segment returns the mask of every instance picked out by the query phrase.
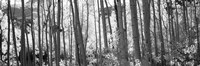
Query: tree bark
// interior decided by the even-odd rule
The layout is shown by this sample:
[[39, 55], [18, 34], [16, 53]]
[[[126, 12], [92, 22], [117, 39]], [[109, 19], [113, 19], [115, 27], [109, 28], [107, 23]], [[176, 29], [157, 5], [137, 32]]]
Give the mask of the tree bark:
[[[50, 52], [48, 53], [50, 53], [49, 57], [50, 55], [49, 62], [49, 66], [52, 66], [53, 65], [52, 58], [52, 47], [53, 43], [52, 45], [53, 41], [52, 43], [53, 39], [52, 41], [53, 36], [52, 38], [52, 32], [53, 32], [51, 27], [52, 25], [52, 21], [54, 20], [51, 19], [51, 15], [49, 14], [49, 17], [48, 16], [49, 20], [49, 30], [50, 34], [49, 32], [49, 38], [50, 48]], [[48, 13], [51, 13], [50, 12], [50, 7], [49, 5]], [[50, 0], [49, 3], [51, 5], [52, 5]], [[53, 7], [54, 9], [54, 4]], [[52, 14], [52, 16], [53, 16], [53, 15]]]
[[[197, 35], [197, 60], [199, 60], [200, 60], [200, 46], [199, 41], [200, 43], [199, 38], [199, 24], [198, 20], [199, 22], [197, 15], [197, 11], [196, 10], [197, 10], [196, 6], [197, 7], [195, 3], [194, 8], [195, 6], [195, 13], [194, 11], [196, 25]], [[194, 4], [196, 1], [194, 0]], [[198, 62], [199, 61], [197, 61], [197, 62]]]
[[160, 34], [159, 35], [161, 43], [161, 62], [162, 66], [164, 66], [164, 58], [165, 50], [163, 36], [162, 29], [162, 25], [161, 18], [162, 20], [161, 13], [161, 5], [160, 7], [161, 2], [162, 1], [158, 0], [158, 5], [159, 19], [159, 28], [160, 28], [159, 32]]
[[128, 46], [127, 45], [129, 44], [125, 43], [126, 40], [125, 37], [126, 39], [125, 34], [124, 27], [124, 23], [122, 19], [122, 11], [121, 4], [121, 0], [117, 1], [117, 7], [118, 13], [117, 11], [118, 19], [119, 23], [118, 21], [119, 25], [119, 35], [118, 33], [119, 37], [119, 42], [118, 46], [119, 50], [118, 51], [118, 56], [119, 66], [129, 66], [128, 59]]
[[154, 26], [154, 40], [155, 52], [155, 56], [157, 57], [158, 56], [158, 52], [157, 39], [157, 25], [156, 18], [155, 9], [154, 0], [152, 0], [152, 4], [153, 14]]
[[7, 66], [10, 66], [10, 12], [11, 14], [10, 7], [10, 0], [8, 0], [8, 7], [7, 11], [8, 9], [7, 13], [8, 11], [7, 15], [8, 19], [7, 18], [8, 22], [8, 36], [7, 49], [7, 57], [8, 61], [7, 62]]
[[93, 0], [93, 4], [94, 16], [94, 21], [95, 33], [95, 37], [96, 41], [95, 42], [96, 48], [95, 52], [96, 50], [96, 54], [97, 64], [96, 65], [98, 66], [98, 59], [99, 61], [98, 54], [98, 43], [97, 30], [97, 26], [96, 21], [97, 23], [96, 16], [95, 11], [96, 13], [95, 8], [95, 0]]
[[101, 29], [100, 16], [100, 5], [99, 7], [100, 3], [99, 5], [99, 0], [97, 0], [98, 12], [98, 22], [99, 34], [99, 58], [98, 56], [99, 59], [97, 61], [97, 65], [100, 66], [102, 65], [102, 51], [101, 48], [102, 50], [101, 43]]
[[179, 42], [179, 22], [178, 13], [178, 9], [177, 4], [175, 4], [176, 10], [176, 25], [175, 23], [176, 27], [175, 26], [176, 30], [175, 28], [176, 32], [176, 34], [175, 32], [176, 36], [176, 41]]
[[25, 12], [24, 7], [24, 0], [21, 0], [22, 6], [22, 19], [21, 32], [21, 45], [22, 55], [21, 59], [22, 59], [21, 65], [23, 66], [27, 66], [24, 64], [26, 63], [25, 58], [26, 57], [25, 52], [25, 31], [24, 33], [25, 29], [25, 14], [24, 10]]
[[[60, 60], [60, 31], [57, 31], [57, 46], [55, 46], [56, 48], [55, 47], [56, 50], [54, 51], [58, 51], [56, 53], [57, 58], [56, 59], [56, 66], [60, 66], [60, 62], [59, 64]], [[61, 4], [60, 0], [58, 0], [58, 8], [57, 21], [57, 25], [60, 29], [60, 21], [61, 9], [61, 5], [59, 4]]]
[[143, 13], [144, 27], [145, 41], [146, 46], [147, 44], [147, 56], [145, 56], [149, 59], [147, 59], [151, 66], [152, 56], [151, 43], [151, 38], [150, 34], [151, 36], [150, 31], [150, 0], [142, 0], [143, 4]]
[[31, 23], [32, 21], [31, 26], [31, 31], [32, 39], [32, 43], [33, 47], [32, 45], [33, 49], [33, 58], [34, 56], [33, 61], [33, 66], [35, 66], [35, 35], [34, 28], [33, 15], [33, 0], [31, 2]]
[[[83, 42], [82, 30], [80, 25], [80, 20], [79, 20], [78, 4], [77, 4], [77, 0], [74, 0], [74, 10], [75, 12], [74, 13], [75, 13], [75, 17], [74, 18], [76, 19], [74, 21], [75, 22], [74, 24], [76, 25], [74, 27], [75, 27], [75, 30], [74, 31], [75, 31], [75, 34], [77, 34], [77, 37], [75, 37], [77, 39], [76, 42], [77, 44], [79, 44], [78, 46], [80, 47], [80, 50], [79, 51], [80, 51], [80, 58], [82, 58], [80, 59], [81, 62], [80, 62], [80, 65], [79, 66], [86, 66], [86, 53], [85, 53], [86, 52], [84, 47], [84, 43]], [[77, 33], [76, 33], [77, 32]]]
[[[112, 29], [110, 19], [111, 11], [110, 13], [108, 5], [107, 0], [104, 0], [105, 2], [108, 15], [107, 19], [108, 17], [108, 22], [109, 26], [110, 34], [112, 34]], [[109, 16], [109, 14], [110, 14], [110, 15]]]
[[42, 53], [41, 40], [41, 33], [40, 29], [41, 31], [40, 20], [40, 0], [38, 0], [38, 4], [37, 5], [38, 9], [37, 9], [38, 23], [38, 40], [39, 44], [38, 42], [39, 46], [39, 65], [42, 66]]
[[105, 12], [104, 8], [104, 4], [103, 0], [100, 0], [101, 10], [102, 21], [103, 29], [104, 42], [104, 46], [106, 51], [108, 50], [107, 37], [106, 23], [105, 17], [105, 13], [104, 10]]
[[138, 25], [138, 21], [137, 17], [138, 19], [137, 14], [137, 7], [136, 0], [130, 0], [131, 5], [130, 3], [131, 14], [132, 28], [133, 35], [133, 39], [135, 47], [135, 51], [134, 55], [135, 53], [135, 58], [139, 60], [141, 60], [141, 54], [140, 49], [139, 38], [140, 40], [139, 36], [140, 38], [139, 33]]
[[[88, 36], [89, 24], [89, 4], [88, 0], [86, 0], [87, 10], [87, 24], [86, 22], [87, 25], [85, 34], [86, 36], [84, 41], [85, 47], [84, 45], [86, 51], [87, 46]], [[82, 18], [83, 18], [83, 17], [82, 16]]]

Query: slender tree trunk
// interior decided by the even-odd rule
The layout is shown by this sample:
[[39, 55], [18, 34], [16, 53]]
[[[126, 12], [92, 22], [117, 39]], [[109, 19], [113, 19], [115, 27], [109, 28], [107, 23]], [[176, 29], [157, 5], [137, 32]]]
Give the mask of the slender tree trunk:
[[44, 52], [43, 54], [44, 49], [43, 51], [44, 43], [44, 2], [41, 1], [41, 11], [40, 9], [41, 13], [41, 21], [40, 22], [41, 26], [40, 24], [41, 29], [40, 27], [41, 31], [41, 54], [42, 56], [41, 55], [42, 59], [42, 66], [44, 61], [43, 58], [43, 56]]
[[[99, 61], [98, 54], [98, 43], [97, 30], [97, 26], [96, 21], [97, 23], [96, 16], [95, 11], [96, 13], [95, 8], [95, 0], [93, 0], [93, 4], [94, 16], [94, 20], [95, 32], [95, 37], [96, 41], [95, 42], [96, 48], [95, 52], [96, 50], [96, 56], [97, 62], [96, 66], [98, 66], [98, 59]], [[98, 0], [96, 0], [96, 1], [97, 1]]]
[[[97, 23], [96, 16], [95, 11], [96, 13], [95, 8], [95, 0], [93, 0], [93, 4], [94, 16], [94, 20], [95, 32], [95, 39], [96, 39], [95, 43], [96, 47], [96, 54], [98, 54], [98, 43], [97, 32], [97, 28], [96, 21]], [[97, 59], [98, 61], [98, 57], [96, 57]]]
[[[194, 15], [195, 13], [195, 19], [197, 32], [197, 60], [199, 60], [200, 60], [200, 46], [199, 41], [200, 43], [199, 38], [199, 20], [197, 16], [197, 10], [196, 12], [197, 8], [196, 7], [198, 6], [194, 5], [195, 9]], [[196, 1], [194, 0], [194, 4]], [[196, 62], [200, 63], [198, 61]]]
[[162, 66], [164, 66], [164, 58], [165, 50], [163, 36], [162, 29], [162, 25], [161, 18], [162, 20], [161, 13], [161, 8], [160, 4], [161, 6], [161, 2], [162, 1], [158, 0], [158, 5], [159, 19], [159, 26], [160, 30], [159, 34], [160, 32], [159, 36], [160, 34], [159, 38], [160, 36], [161, 46], [161, 62]]
[[139, 36], [140, 38], [139, 33], [138, 25], [138, 21], [137, 17], [138, 19], [137, 14], [137, 5], [136, 0], [130, 0], [131, 5], [130, 3], [131, 14], [132, 28], [133, 35], [133, 39], [135, 47], [135, 51], [134, 55], [135, 53], [135, 58], [139, 60], [141, 60], [141, 54], [140, 49], [139, 38], [140, 40]]
[[119, 27], [119, 25], [118, 14], [117, 16], [118, 12], [117, 5], [117, 0], [114, 0], [114, 6], [116, 18], [117, 24], [117, 31]]
[[[54, 15], [55, 15], [54, 8], [54, 0], [53, 1], [53, 14], [51, 18], [49, 15], [50, 23], [49, 21], [49, 26], [50, 30], [49, 28], [50, 34], [49, 33], [50, 41], [50, 66], [53, 66], [53, 58], [52, 55], [53, 57], [52, 51], [53, 53], [53, 46], [52, 48], [53, 44], [53, 34], [52, 27], [54, 20], [55, 22]], [[50, 13], [50, 9], [48, 9], [49, 14]], [[49, 1], [50, 5], [52, 1]]]
[[110, 19], [111, 11], [110, 13], [108, 5], [107, 0], [104, 0], [105, 2], [108, 15], [107, 19], [108, 17], [108, 22], [109, 26], [110, 34], [112, 34], [112, 29]]
[[140, 20], [140, 27], [141, 31], [140, 29], [141, 35], [140, 33], [141, 37], [141, 45], [140, 45], [143, 49], [140, 50], [142, 50], [141, 53], [141, 58], [144, 54], [144, 47], [143, 48], [144, 44], [144, 39], [143, 32], [143, 28], [142, 15], [142, 11], [141, 10], [139, 1], [138, 0], [136, 1], [138, 5], [139, 12], [140, 18], [139, 16]]
[[64, 60], [65, 64], [63, 65], [67, 66], [67, 58], [66, 47], [65, 36], [64, 23], [63, 18], [64, 14], [62, 13], [64, 13], [63, 2], [63, 0], [61, 5], [62, 5], [61, 11], [62, 9], [61, 13], [61, 17], [62, 27], [63, 33], [62, 31], [63, 36], [63, 40], [64, 48], [64, 57], [65, 55]]
[[70, 63], [72, 66], [72, 49], [73, 41], [72, 43], [73, 39], [73, 31], [72, 33], [73, 29], [72, 21], [70, 21], [71, 28], [70, 29], [71, 33], [70, 31], [71, 36], [70, 34], [71, 38], [70, 36]]
[[71, 10], [72, 10], [73, 22], [74, 36], [76, 44], [75, 42], [76, 47], [75, 45], [75, 53], [76, 51], [75, 55], [76, 59], [75, 65], [79, 65], [80, 66], [80, 61], [79, 54], [79, 50], [77, 41], [78, 41], [76, 37], [77, 37], [77, 35], [76, 28], [77, 30], [75, 19], [74, 7], [72, 1], [73, 0], [70, 0]]
[[106, 23], [105, 15], [104, 4], [103, 0], [100, 0], [101, 10], [102, 21], [103, 29], [104, 42], [104, 46], [106, 51], [108, 50], [107, 38], [107, 34]]
[[99, 60], [99, 62], [97, 59], [97, 65], [100, 66], [102, 65], [102, 53], [101, 40], [101, 29], [100, 16], [100, 5], [99, 7], [100, 3], [99, 5], [99, 0], [97, 0], [98, 12], [98, 22], [99, 34], [99, 58], [98, 56]]
[[[45, 31], [46, 35], [45, 33], [46, 37], [46, 47], [47, 59], [47, 65], [49, 66], [50, 65], [49, 62], [49, 47], [48, 34], [48, 23], [47, 25], [48, 21], [47, 20], [46, 25], [46, 30]], [[48, 17], [47, 16], [47, 18], [48, 18]]]
[[[51, 3], [47, 4], [47, 9], [48, 7], [47, 11], [48, 10], [46, 19], [46, 23], [45, 28], [46, 26], [45, 34], [46, 32], [45, 36], [46, 34], [46, 48], [47, 46], [45, 54], [47, 54], [47, 65], [50, 66], [50, 59], [49, 50], [49, 46], [50, 42], [48, 41], [48, 27], [50, 24], [51, 19], [50, 18], [50, 14], [49, 10], [51, 6], [50, 4]], [[51, 33], [49, 29], [49, 35]], [[49, 40], [51, 39], [50, 35], [49, 37]], [[47, 3], [47, 0], [46, 1]], [[49, 23], [49, 24], [48, 25], [48, 23]], [[49, 28], [50, 30], [50, 27]]]
[[32, 45], [33, 49], [33, 66], [35, 66], [35, 35], [34, 28], [33, 15], [33, 0], [31, 2], [31, 31], [32, 39], [32, 43], [33, 47]]
[[[85, 47], [84, 45], [85, 49], [86, 50], [88, 38], [88, 34], [89, 26], [89, 4], [88, 0], [86, 0], [87, 10], [87, 24], [86, 22], [87, 25], [85, 34], [86, 36], [84, 41]], [[82, 18], [83, 18], [83, 17], [82, 16]]]
[[179, 42], [179, 22], [178, 13], [178, 9], [177, 4], [175, 4], [176, 10], [176, 23], [175, 21], [176, 25], [175, 29], [176, 27], [175, 31], [176, 29], [176, 31], [175, 35], [176, 33], [176, 41]]
[[130, 65], [128, 60], [129, 56], [128, 49], [128, 40], [127, 33], [128, 35], [127, 27], [128, 27], [126, 19], [127, 15], [126, 17], [126, 2], [127, 1], [123, 0], [123, 5], [122, 10], [123, 8], [122, 13], [123, 11], [123, 17], [122, 17], [124, 20], [124, 25], [123, 23], [124, 29], [124, 43], [126, 44], [125, 48], [124, 52], [125, 50], [125, 56], [127, 56], [126, 59], [127, 57], [128, 64], [127, 65], [129, 66]]
[[24, 33], [25, 29], [25, 14], [24, 10], [25, 12], [24, 5], [24, 0], [21, 0], [22, 6], [22, 19], [21, 32], [21, 45], [22, 55], [21, 59], [22, 59], [21, 65], [23, 66], [27, 66], [24, 64], [26, 63], [25, 58], [26, 58], [25, 51], [25, 31]]
[[42, 66], [42, 53], [41, 40], [41, 33], [40, 29], [41, 31], [40, 22], [40, 0], [38, 0], [38, 4], [37, 5], [38, 9], [37, 9], [38, 23], [38, 35], [39, 49], [39, 65]]
[[[97, 26], [96, 22], [97, 22], [96, 16], [95, 12], [96, 14], [95, 5], [95, 0], [93, 0], [93, 4], [94, 16], [94, 21], [95, 33], [94, 32], [95, 36], [95, 40], [96, 38], [95, 44], [96, 48], [95, 52], [96, 51], [95, 57], [97, 60], [96, 66], [98, 66], [98, 59], [99, 61], [98, 54], [98, 43], [97, 30]], [[96, 1], [97, 1], [98, 0], [96, 0]]]
[[[52, 1], [49, 1], [49, 5], [50, 3], [48, 11], [49, 15], [48, 20], [49, 18], [49, 37], [50, 49], [49, 48], [50, 52], [48, 54], [50, 53], [49, 57], [50, 55], [49, 62], [49, 66], [52, 66], [53, 62], [52, 64], [52, 44], [53, 46], [52, 41], [52, 30], [51, 25], [52, 27], [52, 21], [50, 13], [50, 6], [52, 5], [51, 2]], [[54, 4], [53, 7], [54, 9]]]
[[[57, 31], [57, 47], [55, 46], [57, 49], [57, 54], [58, 58], [57, 56], [57, 61], [56, 64], [57, 62], [56, 66], [61, 66], [59, 65], [60, 57], [60, 31]], [[58, 0], [58, 9], [57, 20], [57, 24], [60, 29], [60, 21], [61, 23], [60, 19], [61, 15], [60, 17], [61, 11], [61, 4], [60, 0]]]
[[[69, 65], [72, 66], [72, 45], [73, 41], [72, 43], [73, 34], [72, 29], [73, 31], [73, 23], [71, 22], [73, 22], [70, 16], [70, 27], [71, 25], [70, 29], [69, 33], [70, 31], [69, 36], [69, 45], [70, 49], [69, 47], [70, 53], [70, 58]], [[71, 12], [73, 13], [72, 3], [71, 0], [70, 1], [70, 7], [72, 11]], [[74, 15], [72, 15], [72, 18], [74, 18]]]
[[186, 3], [185, 5], [185, 0], [181, 1], [183, 2], [183, 18], [182, 16], [183, 20], [184, 26], [183, 25], [185, 32], [186, 36], [188, 32], [187, 33], [187, 29], [186, 16], [186, 5], [185, 7]]
[[[27, 48], [27, 54], [26, 52], [27, 56], [27, 61], [26, 65], [31, 66], [32, 65], [30, 59], [30, 58], [29, 55], [30, 57], [29, 50], [30, 52], [29, 48], [30, 50], [29, 46], [29, 42], [28, 39], [29, 41], [28, 37], [28, 33], [26, 31], [26, 35], [27, 45], [28, 50]], [[27, 29], [27, 24], [25, 22], [25, 26]]]
[[10, 9], [10, 0], [8, 0], [8, 7], [7, 11], [8, 9], [7, 13], [8, 11], [7, 15], [8, 19], [7, 18], [8, 22], [8, 36], [7, 49], [7, 60], [8, 58], [7, 66], [10, 66], [10, 12], [11, 14]]
[[[2, 49], [3, 36], [2, 33], [3, 35], [3, 31], [0, 25], [0, 32], [1, 30], [0, 35], [0, 60], [2, 60], [2, 54], [3, 56]], [[3, 24], [1, 22], [3, 21], [0, 21], [0, 24]], [[1, 19], [2, 19], [2, 18], [1, 17]], [[18, 56], [17, 55], [17, 57], [18, 57]]]
[[155, 11], [154, 0], [152, 0], [152, 4], [153, 14], [154, 26], [154, 42], [155, 48], [155, 52], [156, 58], [158, 56], [158, 52], [157, 41], [157, 27], [156, 16]]
[[[168, 45], [167, 51], [169, 52], [169, 55], [170, 55], [170, 51], [169, 50], [172, 48], [170, 47], [169, 46], [170, 44], [172, 47], [172, 40], [173, 42], [172, 38], [173, 40], [172, 35], [172, 17], [171, 19], [172, 12], [170, 7], [172, 7], [170, 2], [167, 1], [166, 3], [168, 8], [166, 9], [167, 11], [168, 18], [167, 16], [168, 20], [167, 18], [168, 22], [168, 27], [165, 27], [169, 29], [167, 30], [166, 28], [166, 34], [167, 38], [166, 36], [168, 43], [168, 44], [167, 47]], [[171, 57], [171, 56], [168, 56], [170, 57]], [[165, 63], [166, 65], [166, 62]]]

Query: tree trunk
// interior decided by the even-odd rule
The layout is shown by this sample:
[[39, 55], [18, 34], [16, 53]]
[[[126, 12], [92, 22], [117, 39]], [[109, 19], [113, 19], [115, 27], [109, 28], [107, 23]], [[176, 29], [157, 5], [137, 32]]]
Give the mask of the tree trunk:
[[[86, 0], [87, 8], [87, 24], [86, 22], [87, 25], [85, 34], [86, 36], [84, 41], [85, 47], [84, 45], [85, 49], [86, 50], [88, 38], [88, 34], [89, 26], [89, 4], [88, 0]], [[83, 18], [83, 17], [82, 16], [82, 18]]]
[[[143, 49], [141, 49], [141, 58], [144, 54], [144, 40], [143, 31], [143, 27], [142, 14], [141, 8], [139, 7], [138, 6], [139, 12], [140, 18], [139, 16], [140, 20], [140, 27], [141, 31], [140, 29], [141, 41], [141, 45], [140, 45]], [[140, 6], [140, 4], [138, 0], [136, 1], [138, 5], [139, 6]]]
[[147, 54], [147, 59], [148, 57], [147, 61], [148, 59], [151, 65], [152, 52], [151, 47], [151, 38], [150, 34], [151, 36], [150, 31], [150, 0], [144, 0], [142, 1], [143, 3], [143, 11], [144, 15], [143, 13], [144, 24], [144, 28], [145, 38], [145, 42], [147, 46], [148, 53]]
[[65, 36], [64, 23], [63, 19], [64, 15], [64, 11], [63, 2], [63, 0], [61, 6], [62, 4], [61, 8], [62, 6], [61, 11], [62, 9], [61, 14], [61, 19], [62, 25], [62, 29], [63, 33], [62, 31], [63, 36], [63, 40], [64, 48], [64, 65], [67, 66], [67, 56], [68, 56], [66, 52], [66, 47]]
[[99, 61], [98, 54], [98, 43], [97, 30], [97, 26], [96, 21], [97, 23], [96, 16], [95, 11], [96, 13], [95, 8], [95, 0], [93, 0], [93, 4], [94, 14], [94, 20], [95, 32], [95, 37], [96, 41], [95, 42], [96, 48], [95, 52], [96, 50], [96, 56], [97, 62], [96, 66], [98, 66], [98, 59]]
[[117, 16], [118, 12], [117, 5], [117, 0], [114, 0], [114, 6], [116, 18], [117, 24], [117, 31], [119, 27], [119, 25], [118, 14]]
[[[1, 25], [0, 28], [0, 60], [2, 60], [2, 54], [3, 56], [2, 49], [3, 37], [3, 31]], [[3, 24], [1, 22], [3, 21], [0, 21], [0, 24]], [[1, 17], [1, 19], [2, 19], [2, 18]]]
[[[50, 53], [49, 57], [50, 55], [49, 62], [49, 66], [52, 66], [53, 62], [52, 61], [52, 44], [53, 46], [52, 42], [53, 44], [52, 40], [53, 42], [52, 37], [52, 32], [53, 32], [51, 27], [52, 25], [52, 21], [54, 20], [51, 19], [51, 15], [49, 15], [48, 19], [49, 17], [49, 38], [50, 48], [50, 52], [48, 53]], [[50, 7], [48, 10], [48, 13], [50, 13]], [[49, 4], [49, 8], [51, 4], [51, 1], [49, 1], [50, 5]], [[54, 9], [54, 4], [53, 7]], [[52, 16], [53, 16], [53, 15], [52, 14]]]
[[25, 29], [25, 14], [24, 10], [25, 12], [24, 7], [24, 0], [21, 0], [22, 6], [22, 19], [21, 32], [21, 45], [22, 55], [21, 59], [22, 59], [21, 65], [23, 66], [27, 66], [24, 64], [26, 63], [25, 58], [26, 57], [25, 52], [25, 31], [24, 33]]
[[31, 2], [31, 29], [32, 41], [33, 53], [33, 58], [34, 56], [33, 61], [33, 66], [35, 66], [35, 35], [34, 28], [33, 15], [33, 0]]
[[[57, 31], [57, 46], [55, 46], [56, 48], [55, 47], [56, 50], [54, 51], [58, 51], [56, 53], [57, 58], [56, 59], [56, 66], [60, 66], [60, 62], [59, 64], [60, 60], [60, 31]], [[58, 8], [57, 21], [57, 25], [60, 29], [60, 17], [61, 9], [60, 2], [61, 4], [60, 0], [58, 0]]]
[[136, 0], [130, 0], [131, 5], [130, 3], [131, 14], [132, 28], [133, 35], [133, 39], [135, 47], [135, 51], [134, 55], [135, 53], [135, 58], [139, 60], [141, 60], [141, 54], [140, 49], [139, 38], [140, 40], [139, 36], [140, 38], [139, 33], [138, 25], [138, 21], [137, 17], [138, 19], [137, 14], [137, 7]]
[[158, 0], [158, 5], [159, 19], [159, 25], [160, 31], [159, 29], [160, 33], [159, 31], [160, 34], [159, 35], [161, 43], [161, 62], [162, 66], [164, 66], [164, 58], [165, 50], [163, 37], [162, 28], [162, 24], [161, 19], [162, 21], [161, 12], [161, 7], [160, 6], [161, 2], [162, 1]]
[[178, 13], [178, 9], [177, 4], [175, 4], [176, 10], [176, 23], [175, 21], [176, 25], [175, 23], [176, 28], [175, 26], [176, 30], [175, 28], [176, 32], [175, 34], [176, 36], [176, 41], [179, 42], [179, 24]]
[[76, 28], [77, 30], [75, 19], [74, 7], [73, 6], [72, 0], [70, 0], [71, 10], [72, 10], [73, 22], [74, 35], [75, 39], [75, 45], [76, 43], [75, 48], [75, 53], [76, 51], [75, 55], [76, 59], [75, 64], [78, 65], [76, 64], [80, 65], [79, 51], [78, 45], [77, 41], [78, 41], [76, 37], [77, 37], [77, 35]]
[[125, 37], [126, 38], [124, 30], [124, 23], [122, 19], [122, 11], [121, 4], [121, 0], [120, 0], [118, 1], [117, 2], [117, 7], [118, 13], [117, 11], [118, 19], [119, 23], [118, 21], [119, 25], [119, 40], [118, 49], [119, 47], [118, 53], [119, 55], [118, 56], [119, 66], [129, 66], [128, 59], [128, 44], [124, 42], [126, 41]]
[[[49, 57], [50, 56], [49, 53], [49, 47], [48, 34], [48, 26], [49, 24], [47, 23], [50, 23], [51, 19], [49, 19], [50, 17], [50, 13], [48, 10], [46, 20], [46, 27], [45, 25], [46, 29], [45, 31], [46, 39], [46, 52], [44, 53], [47, 53], [47, 60], [46, 58], [47, 62], [47, 65], [50, 66]], [[47, 4], [47, 5], [49, 11], [50, 6], [50, 5]], [[49, 35], [49, 39], [50, 41], [50, 37]], [[49, 33], [50, 35], [50, 30]], [[49, 29], [50, 29], [50, 28], [49, 27]]]
[[153, 14], [154, 26], [154, 42], [155, 48], [155, 52], [156, 58], [158, 56], [158, 52], [157, 43], [157, 27], [156, 16], [155, 11], [154, 0], [152, 0], [152, 4]]
[[74, 16], [73, 12], [74, 14], [73, 9], [72, 0], [70, 0], [70, 7], [72, 11], [71, 10], [73, 21], [72, 21], [70, 16], [70, 24], [71, 25], [70, 30], [69, 42], [71, 43], [69, 43], [70, 47], [69, 45], [70, 49], [70, 64], [69, 65], [71, 66], [72, 64], [72, 42], [73, 44], [72, 40], [73, 36], [72, 37], [73, 33], [72, 30], [73, 32], [73, 24], [74, 20]]
[[102, 53], [101, 49], [102, 51], [101, 42], [101, 29], [100, 16], [100, 5], [99, 7], [100, 3], [99, 5], [99, 0], [97, 0], [98, 12], [98, 22], [99, 34], [99, 58], [98, 56], [99, 60], [97, 60], [97, 64], [98, 66], [102, 66]]
[[103, 29], [104, 42], [104, 46], [106, 51], [108, 50], [107, 37], [106, 23], [105, 17], [105, 13], [104, 10], [105, 12], [104, 8], [104, 4], [103, 0], [100, 0], [101, 10], [102, 21]]
[[8, 11], [7, 15], [8, 19], [7, 18], [8, 22], [8, 36], [7, 49], [7, 57], [8, 61], [7, 62], [7, 66], [10, 66], [10, 12], [11, 14], [10, 7], [10, 0], [8, 0], [8, 7], [7, 11], [8, 9], [7, 13]]
[[41, 33], [40, 29], [41, 31], [40, 20], [40, 0], [38, 0], [38, 4], [37, 5], [38, 9], [37, 9], [38, 23], [38, 40], [39, 44], [38, 42], [39, 46], [39, 65], [42, 66], [42, 53], [41, 40]]
[[[197, 15], [197, 10], [196, 12], [197, 8], [196, 7], [198, 6], [194, 5], [195, 6], [195, 10], [194, 15], [195, 13], [195, 19], [197, 32], [197, 60], [199, 60], [200, 60], [200, 46], [199, 41], [200, 43], [199, 38], [199, 26], [198, 28], [199, 24], [198, 20], [199, 22]], [[196, 62], [200, 63], [198, 61]], [[194, 1], [195, 3], [195, 0]]]
[[105, 2], [108, 15], [108, 16], [107, 19], [108, 17], [108, 22], [109, 26], [110, 34], [112, 34], [112, 29], [110, 19], [110, 15], [108, 14], [112, 14], [111, 13], [109, 10], [109, 9], [108, 5], [107, 0], [104, 0]]
[[[74, 22], [75, 22], [74, 24], [76, 25], [74, 27], [76, 27], [74, 31], [75, 31], [75, 34], [77, 34], [77, 37], [74, 38], [77, 38], [76, 43], [79, 44], [80, 50], [79, 50], [80, 51], [80, 57], [81, 59], [80, 59], [81, 62], [80, 62], [80, 66], [86, 66], [86, 53], [85, 52], [86, 52], [84, 47], [84, 49], [83, 36], [82, 36], [82, 30], [81, 31], [80, 20], [79, 20], [78, 4], [77, 4], [77, 0], [74, 0], [74, 6], [75, 8], [74, 8], [74, 11], [75, 11], [75, 17], [74, 18], [75, 18], [75, 21]], [[76, 33], [77, 32], [77, 33]]]

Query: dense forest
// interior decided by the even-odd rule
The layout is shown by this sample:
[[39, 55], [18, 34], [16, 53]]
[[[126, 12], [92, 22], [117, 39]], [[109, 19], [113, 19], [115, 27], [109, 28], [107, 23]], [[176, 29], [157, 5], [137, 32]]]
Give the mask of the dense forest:
[[200, 30], [199, 24], [200, 20], [200, 0], [0, 0], [0, 66], [200, 66], [200, 36], [199, 38]]

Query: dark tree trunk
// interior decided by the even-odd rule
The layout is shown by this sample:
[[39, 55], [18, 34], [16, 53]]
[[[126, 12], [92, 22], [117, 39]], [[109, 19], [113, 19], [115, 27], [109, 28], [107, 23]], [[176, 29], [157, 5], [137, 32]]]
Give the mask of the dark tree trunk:
[[8, 0], [8, 7], [7, 11], [8, 9], [7, 13], [8, 11], [7, 15], [8, 19], [7, 18], [8, 22], [8, 36], [7, 49], [7, 57], [8, 61], [7, 62], [7, 66], [10, 66], [10, 12], [11, 14], [10, 7], [10, 0]]
[[143, 2], [143, 10], [144, 16], [143, 14], [144, 18], [143, 16], [144, 22], [144, 28], [145, 38], [145, 42], [147, 46], [148, 53], [147, 54], [147, 58], [149, 59], [147, 59], [150, 63], [151, 64], [152, 53], [151, 46], [151, 38], [150, 34], [151, 36], [150, 31], [150, 0], [145, 0], [141, 1]]
[[25, 14], [24, 10], [25, 12], [24, 5], [24, 0], [21, 0], [22, 6], [22, 19], [21, 32], [21, 45], [22, 55], [21, 59], [22, 59], [21, 65], [23, 66], [27, 66], [24, 64], [26, 64], [25, 57], [26, 57], [25, 52], [25, 31], [24, 33], [25, 29]]
[[131, 12], [131, 17], [132, 25], [133, 39], [135, 46], [135, 54], [134, 52], [136, 59], [142, 60], [141, 59], [141, 54], [140, 49], [139, 38], [140, 40], [139, 36], [140, 38], [139, 33], [138, 25], [137, 12], [137, 7], [136, 0], [130, 0], [131, 1], [129, 2], [133, 4], [130, 4]]

